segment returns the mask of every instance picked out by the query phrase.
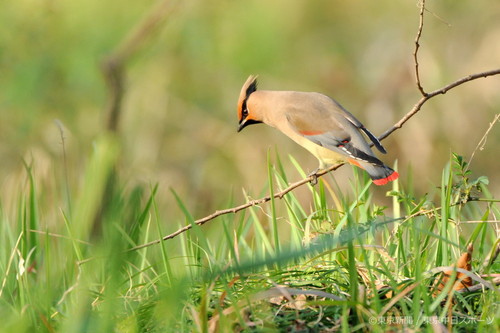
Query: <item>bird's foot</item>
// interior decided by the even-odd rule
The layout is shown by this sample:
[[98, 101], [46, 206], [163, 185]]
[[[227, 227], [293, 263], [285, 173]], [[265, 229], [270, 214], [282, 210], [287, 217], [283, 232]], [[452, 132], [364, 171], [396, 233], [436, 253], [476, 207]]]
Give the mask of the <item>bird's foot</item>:
[[312, 177], [311, 181], [310, 179], [310, 184], [311, 186], [315, 186], [318, 182], [318, 178], [317, 174], [319, 170], [320, 172], [320, 168], [318, 168], [312, 172], [308, 174], [309, 179], [310, 178]]

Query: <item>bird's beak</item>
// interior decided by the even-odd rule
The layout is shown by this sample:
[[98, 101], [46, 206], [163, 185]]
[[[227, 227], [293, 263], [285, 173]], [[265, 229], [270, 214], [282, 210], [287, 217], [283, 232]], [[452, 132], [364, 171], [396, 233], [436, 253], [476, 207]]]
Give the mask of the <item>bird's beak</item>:
[[239, 126], [237, 132], [239, 132], [244, 128], [249, 125], [262, 123], [262, 121], [258, 121], [253, 119], [247, 118], [246, 118], [241, 121], [240, 120]]
[[237, 131], [238, 132], [240, 132], [247, 124], [246, 125], [246, 120], [242, 120], [239, 124]]

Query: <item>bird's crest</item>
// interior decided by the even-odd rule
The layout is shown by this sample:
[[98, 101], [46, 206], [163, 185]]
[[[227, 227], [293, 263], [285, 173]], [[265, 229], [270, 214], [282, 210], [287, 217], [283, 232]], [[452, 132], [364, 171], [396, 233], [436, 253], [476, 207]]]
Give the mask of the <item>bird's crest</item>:
[[257, 90], [257, 76], [255, 75], [250, 75], [242, 87], [238, 101], [238, 119], [241, 120], [242, 118], [242, 113], [245, 108], [246, 110], [246, 104], [247, 100], [251, 94], [252, 93]]

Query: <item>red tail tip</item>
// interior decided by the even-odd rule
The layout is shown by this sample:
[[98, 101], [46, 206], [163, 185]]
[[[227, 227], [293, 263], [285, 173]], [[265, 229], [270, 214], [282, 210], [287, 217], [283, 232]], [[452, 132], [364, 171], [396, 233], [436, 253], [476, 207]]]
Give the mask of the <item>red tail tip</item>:
[[384, 185], [391, 181], [398, 179], [399, 175], [395, 170], [392, 174], [385, 178], [373, 180], [373, 182], [374, 184], [379, 186]]

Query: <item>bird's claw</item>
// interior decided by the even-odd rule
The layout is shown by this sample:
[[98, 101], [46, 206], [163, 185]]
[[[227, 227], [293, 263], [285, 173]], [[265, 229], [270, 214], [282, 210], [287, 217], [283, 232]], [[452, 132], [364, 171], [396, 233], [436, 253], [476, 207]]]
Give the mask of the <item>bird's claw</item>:
[[319, 168], [308, 174], [309, 179], [310, 178], [312, 177], [311, 181], [310, 179], [310, 184], [311, 186], [315, 186], [318, 182], [318, 176], [317, 174], [320, 169]]

